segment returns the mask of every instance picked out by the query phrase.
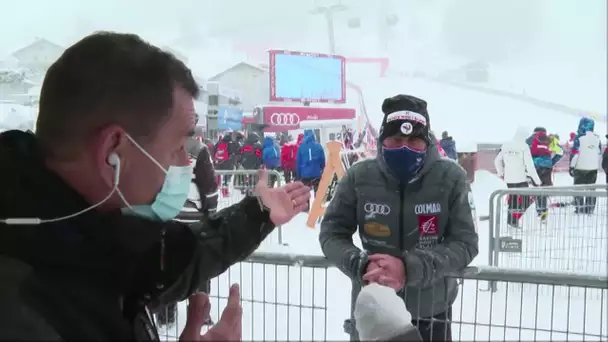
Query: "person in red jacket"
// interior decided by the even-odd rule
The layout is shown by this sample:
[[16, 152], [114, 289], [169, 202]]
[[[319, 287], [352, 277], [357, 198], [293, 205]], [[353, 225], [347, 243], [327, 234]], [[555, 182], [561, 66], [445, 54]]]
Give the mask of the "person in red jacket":
[[[552, 175], [554, 163], [551, 150], [549, 147], [550, 142], [549, 137], [546, 132], [546, 130], [542, 130], [535, 133], [530, 144], [530, 149], [535, 168], [541, 181], [541, 186], [552, 186]], [[538, 215], [542, 222], [546, 222], [548, 214], [548, 207], [547, 196], [536, 196], [535, 202]]]
[[303, 135], [302, 133], [298, 135], [297, 142], [291, 141], [284, 144], [281, 149], [281, 153], [280, 157], [281, 167], [283, 169], [284, 173], [285, 182], [288, 183], [295, 180], [296, 158], [298, 149], [303, 139]]
[[574, 140], [576, 137], [576, 132], [571, 132], [569, 136], [569, 140], [566, 144], [566, 145], [569, 151], [572, 147], [574, 142]]
[[302, 143], [304, 138], [304, 134], [303, 133], [299, 133], [301, 134], [298, 134], [297, 140], [297, 144], [299, 147]]
[[438, 141], [437, 139], [437, 147], [439, 154], [443, 157], [447, 157], [447, 154], [441, 146], [439, 139]]

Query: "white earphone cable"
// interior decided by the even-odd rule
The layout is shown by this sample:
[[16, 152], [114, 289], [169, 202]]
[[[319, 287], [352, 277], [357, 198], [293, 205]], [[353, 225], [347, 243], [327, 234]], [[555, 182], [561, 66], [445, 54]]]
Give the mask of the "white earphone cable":
[[38, 225], [46, 223], [52, 223], [61, 221], [73, 218], [90, 211], [98, 207], [108, 201], [112, 197], [114, 193], [118, 191], [122, 199], [122, 195], [118, 189], [120, 172], [120, 160], [117, 156], [115, 157], [112, 156], [109, 158], [110, 164], [114, 164], [114, 174], [113, 187], [110, 193], [102, 200], [96, 204], [86, 208], [78, 212], [65, 216], [51, 219], [31, 218], [12, 218], [0, 219], [0, 223], [3, 223], [9, 225]]

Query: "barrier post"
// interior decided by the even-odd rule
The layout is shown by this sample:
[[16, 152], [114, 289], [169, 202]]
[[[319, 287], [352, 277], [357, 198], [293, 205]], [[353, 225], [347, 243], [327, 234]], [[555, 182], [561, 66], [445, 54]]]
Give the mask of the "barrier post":
[[331, 141], [326, 144], [328, 155], [326, 165], [321, 177], [318, 189], [308, 216], [306, 224], [309, 228], [314, 229], [318, 219], [324, 215], [325, 208], [324, 204], [328, 189], [333, 179], [335, 173], [340, 180], [343, 177], [345, 170], [342, 164], [340, 153], [343, 147], [342, 143], [335, 141]]

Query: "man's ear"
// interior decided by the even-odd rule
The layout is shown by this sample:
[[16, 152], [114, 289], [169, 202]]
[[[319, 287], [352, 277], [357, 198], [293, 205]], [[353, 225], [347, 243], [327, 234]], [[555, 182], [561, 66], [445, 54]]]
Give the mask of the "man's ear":
[[[110, 125], [100, 131], [94, 144], [95, 155], [95, 162], [96, 166], [101, 172], [104, 182], [109, 187], [113, 187], [115, 180], [115, 170], [117, 166], [116, 163], [110, 163], [111, 159], [118, 158], [120, 161], [120, 166], [124, 169], [124, 165], [122, 157], [126, 151], [127, 144], [129, 143], [125, 132], [120, 126], [114, 125]], [[116, 155], [118, 157], [109, 157], [112, 155]]]

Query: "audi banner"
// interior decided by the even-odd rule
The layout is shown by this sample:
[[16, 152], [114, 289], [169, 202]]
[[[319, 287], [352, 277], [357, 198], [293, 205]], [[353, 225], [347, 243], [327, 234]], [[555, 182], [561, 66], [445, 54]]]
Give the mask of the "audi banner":
[[280, 132], [300, 129], [300, 123], [303, 121], [326, 120], [342, 120], [355, 119], [356, 113], [354, 109], [346, 108], [326, 108], [304, 107], [274, 106], [265, 106], [263, 109], [264, 123], [268, 125], [264, 132]]

